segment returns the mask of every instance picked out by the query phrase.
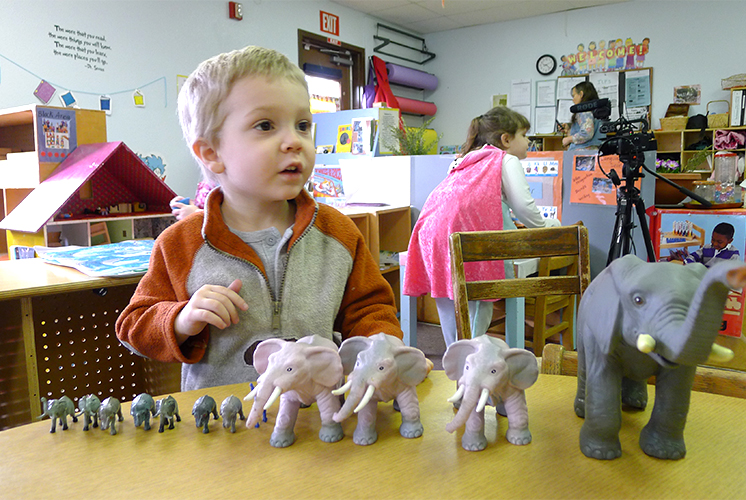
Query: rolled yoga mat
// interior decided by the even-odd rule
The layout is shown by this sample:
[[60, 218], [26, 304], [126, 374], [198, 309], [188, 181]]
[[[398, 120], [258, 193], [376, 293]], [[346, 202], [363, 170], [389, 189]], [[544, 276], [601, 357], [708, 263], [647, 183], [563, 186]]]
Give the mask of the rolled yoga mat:
[[431, 74], [411, 68], [391, 63], [386, 63], [389, 81], [391, 83], [428, 90], [435, 90], [438, 85], [438, 79], [435, 75]]
[[423, 115], [434, 116], [437, 111], [437, 107], [434, 103], [411, 99], [397, 96], [400, 111], [406, 113]]

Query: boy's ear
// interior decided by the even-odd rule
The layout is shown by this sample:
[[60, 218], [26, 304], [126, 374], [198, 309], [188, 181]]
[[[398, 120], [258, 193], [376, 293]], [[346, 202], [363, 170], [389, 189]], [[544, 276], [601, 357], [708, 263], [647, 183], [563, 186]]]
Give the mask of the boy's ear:
[[193, 152], [210, 171], [217, 174], [224, 172], [224, 166], [218, 152], [210, 143], [203, 139], [197, 139], [192, 146]]

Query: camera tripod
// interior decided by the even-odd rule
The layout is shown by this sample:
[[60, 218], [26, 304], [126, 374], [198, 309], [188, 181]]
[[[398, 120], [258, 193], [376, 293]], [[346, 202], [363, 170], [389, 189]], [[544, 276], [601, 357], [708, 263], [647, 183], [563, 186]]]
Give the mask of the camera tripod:
[[[689, 190], [684, 188], [647, 168], [644, 164], [644, 152], [635, 147], [634, 143], [623, 137], [605, 141], [600, 147], [597, 160], [599, 164], [604, 154], [618, 154], [619, 158], [623, 164], [623, 180], [619, 177], [615, 170], [611, 169], [607, 176], [617, 188], [617, 207], [615, 223], [608, 255], [607, 265], [617, 258], [630, 253], [633, 244], [632, 237], [632, 231], [636, 226], [633, 219], [633, 208], [637, 215], [645, 244], [648, 262], [655, 262], [656, 260], [649, 229], [645, 218], [646, 214], [645, 206], [639, 190], [634, 184], [637, 179], [644, 177], [641, 168], [655, 177], [677, 189], [686, 195], [702, 204], [706, 209], [712, 204]], [[612, 142], [613, 150], [609, 151], [607, 144]], [[633, 146], [627, 148], [627, 142]]]

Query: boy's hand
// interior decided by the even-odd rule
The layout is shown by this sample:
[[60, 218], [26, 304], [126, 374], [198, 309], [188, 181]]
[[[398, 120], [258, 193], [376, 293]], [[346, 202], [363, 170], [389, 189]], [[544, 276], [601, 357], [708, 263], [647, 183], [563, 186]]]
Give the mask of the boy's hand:
[[213, 285], [204, 285], [193, 295], [187, 304], [177, 316], [175, 321], [174, 328], [179, 345], [188, 338], [198, 334], [209, 324], [222, 329], [239, 322], [238, 310], [248, 310], [248, 305], [238, 294], [242, 286], [241, 280], [236, 279], [228, 287]]

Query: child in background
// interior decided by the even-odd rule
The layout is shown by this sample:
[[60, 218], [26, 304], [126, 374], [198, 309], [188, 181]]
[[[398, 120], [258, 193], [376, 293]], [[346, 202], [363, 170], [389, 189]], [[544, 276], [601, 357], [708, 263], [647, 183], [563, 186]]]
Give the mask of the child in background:
[[210, 192], [203, 210], [171, 226], [156, 239], [148, 270], [116, 324], [117, 337], [133, 352], [159, 361], [182, 362], [182, 391], [258, 380], [252, 356], [258, 343], [269, 338], [297, 339], [314, 333], [333, 340], [333, 332], [340, 332], [343, 339], [382, 332], [402, 338], [393, 292], [367, 248], [361, 233], [350, 219], [329, 206], [316, 204], [303, 187], [311, 174], [315, 159], [309, 96], [304, 73], [283, 55], [265, 48], [251, 46], [208, 59], [193, 72], [180, 92], [178, 103], [180, 121], [187, 144], [200, 165], [204, 178], [217, 187]]
[[716, 225], [712, 232], [711, 239], [711, 243], [705, 245], [693, 253], [684, 258], [684, 264], [688, 264], [696, 262], [702, 263], [708, 268], [719, 262], [727, 260], [741, 260], [739, 251], [732, 244], [735, 229], [731, 224], [723, 222]]
[[[404, 295], [419, 296], [429, 293], [435, 300], [446, 346], [456, 341], [457, 335], [449, 252], [449, 235], [454, 232], [488, 230], [517, 229], [510, 215], [510, 208], [521, 223], [531, 228], [559, 226], [557, 219], [543, 219], [535, 204], [519, 160], [526, 158], [529, 141], [525, 134], [531, 126], [525, 117], [506, 107], [499, 106], [472, 120], [460, 157], [452, 164], [446, 179], [439, 184], [429, 196], [414, 227], [408, 250], [404, 281]], [[512, 262], [479, 262], [466, 269], [467, 279], [491, 280], [514, 277]], [[473, 337], [484, 334], [492, 320], [493, 301], [469, 301]]]
[[209, 193], [214, 187], [208, 182], [204, 180], [198, 183], [195, 196], [193, 203], [189, 200], [181, 196], [176, 196], [170, 201], [169, 205], [172, 209], [172, 214], [177, 220], [181, 220], [185, 218], [198, 210], [204, 209], [205, 202]]
[[[568, 150], [596, 148], [603, 142], [604, 135], [599, 130], [601, 122], [596, 122], [592, 111], [573, 113], [571, 125], [568, 135], [563, 138], [562, 142], [563, 146], [567, 146]], [[591, 82], [585, 81], [579, 83], [572, 88], [572, 96], [574, 105], [589, 101], [598, 99], [598, 95], [594, 86]]]

